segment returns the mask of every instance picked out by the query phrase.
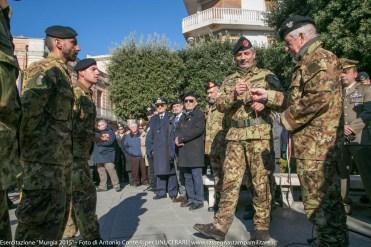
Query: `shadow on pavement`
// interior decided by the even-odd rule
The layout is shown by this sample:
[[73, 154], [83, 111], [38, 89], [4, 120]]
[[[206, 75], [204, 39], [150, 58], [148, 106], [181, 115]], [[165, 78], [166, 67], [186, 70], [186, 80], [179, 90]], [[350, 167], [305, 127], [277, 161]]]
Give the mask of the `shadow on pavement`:
[[143, 197], [148, 194], [144, 192], [127, 198], [120, 203], [116, 206], [112, 208], [104, 215], [99, 219], [101, 238], [108, 240], [113, 240], [117, 239], [126, 240], [130, 239], [133, 236], [137, 229], [140, 221], [139, 216], [145, 213], [147, 209], [142, 207], [146, 200]]

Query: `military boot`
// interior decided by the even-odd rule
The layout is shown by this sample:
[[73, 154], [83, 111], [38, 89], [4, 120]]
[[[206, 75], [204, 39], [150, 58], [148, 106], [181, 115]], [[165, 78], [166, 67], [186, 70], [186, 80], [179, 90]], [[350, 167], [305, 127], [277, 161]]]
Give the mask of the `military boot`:
[[224, 241], [225, 239], [225, 233], [215, 228], [214, 224], [210, 223], [211, 224], [195, 224], [193, 227], [194, 229], [202, 234], [207, 237], [212, 238], [218, 241]]

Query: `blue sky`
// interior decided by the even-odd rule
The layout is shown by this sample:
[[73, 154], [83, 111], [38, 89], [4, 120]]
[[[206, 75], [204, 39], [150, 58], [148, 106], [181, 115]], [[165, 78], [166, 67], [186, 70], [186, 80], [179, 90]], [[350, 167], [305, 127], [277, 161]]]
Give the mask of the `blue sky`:
[[80, 58], [84, 57], [88, 54], [93, 55], [100, 55], [110, 53], [110, 51], [122, 42], [130, 33], [135, 32], [137, 36], [146, 38], [148, 34], [158, 33], [166, 36], [173, 47], [181, 48], [185, 46], [185, 41], [182, 34], [181, 25], [181, 21], [188, 14], [182, 0], [24, 0], [18, 1], [8, 0], [13, 9], [13, 14], [11, 22], [11, 27], [13, 36], [22, 36], [40, 38], [44, 37], [44, 31], [47, 26], [52, 25], [65, 25], [73, 27], [79, 34], [77, 38], [81, 47]]

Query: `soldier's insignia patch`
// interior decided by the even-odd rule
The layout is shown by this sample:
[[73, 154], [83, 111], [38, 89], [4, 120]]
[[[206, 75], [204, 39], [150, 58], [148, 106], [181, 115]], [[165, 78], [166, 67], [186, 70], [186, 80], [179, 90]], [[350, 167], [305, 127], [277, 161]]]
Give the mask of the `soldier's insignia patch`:
[[308, 67], [308, 72], [312, 74], [319, 72], [321, 69], [321, 67], [318, 63], [314, 62], [315, 63], [311, 63]]
[[275, 89], [281, 89], [281, 83], [279, 79], [276, 75], [272, 74], [270, 74], [265, 77], [267, 78], [265, 78], [268, 83]]
[[288, 28], [292, 28], [293, 26], [293, 21], [291, 21], [286, 24], [286, 25]]
[[43, 84], [42, 80], [43, 82], [44, 75], [40, 75], [36, 80], [36, 85], [40, 86]]

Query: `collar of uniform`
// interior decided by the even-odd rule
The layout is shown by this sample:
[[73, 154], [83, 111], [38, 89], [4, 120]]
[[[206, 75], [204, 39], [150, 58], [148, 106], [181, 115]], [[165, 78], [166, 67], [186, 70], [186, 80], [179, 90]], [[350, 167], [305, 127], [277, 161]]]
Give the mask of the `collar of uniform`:
[[242, 68], [238, 67], [238, 71], [240, 75], [243, 75], [252, 74], [256, 73], [257, 69], [256, 62], [254, 62], [254, 63], [251, 67], [244, 69], [246, 68]]
[[216, 108], [216, 103], [212, 104], [209, 104], [209, 107], [210, 111], [214, 111], [218, 108]]
[[92, 90], [86, 87], [79, 81], [77, 81], [76, 84], [76, 86], [80, 88], [86, 93], [90, 95], [92, 95]]
[[306, 55], [309, 54], [313, 53], [318, 47], [322, 46], [322, 41], [321, 43], [320, 38], [321, 37], [317, 36], [308, 41], [299, 51], [297, 55], [295, 56], [295, 60], [299, 62], [303, 60]]
[[56, 61], [65, 71], [68, 74], [66, 75], [70, 75], [70, 73], [68, 69], [67, 64], [65, 64], [61, 58], [57, 57], [51, 52], [50, 52], [47, 57], [48, 59]]
[[352, 84], [345, 88], [346, 93], [347, 92], [352, 89], [356, 87], [357, 86], [357, 82], [355, 80]]

